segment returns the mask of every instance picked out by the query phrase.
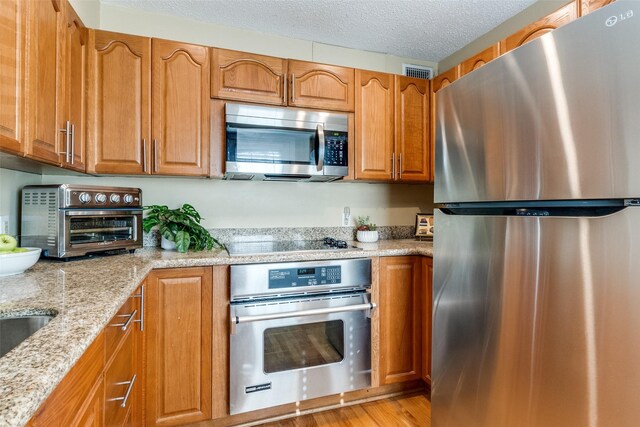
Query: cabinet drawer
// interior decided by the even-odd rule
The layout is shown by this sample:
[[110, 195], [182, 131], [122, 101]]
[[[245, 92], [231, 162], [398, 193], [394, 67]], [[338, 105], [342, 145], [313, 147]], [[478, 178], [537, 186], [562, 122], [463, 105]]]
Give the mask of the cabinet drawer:
[[127, 300], [105, 328], [105, 362], [107, 363], [112, 358], [114, 351], [130, 329], [137, 328], [139, 323], [140, 322], [135, 322], [140, 319], [140, 310], [138, 298], [131, 296]]
[[110, 365], [105, 372], [105, 426], [123, 426], [130, 417], [131, 409], [136, 397], [136, 391], [139, 385], [137, 377], [135, 355], [135, 333], [132, 331], [127, 331], [122, 344], [117, 350]]

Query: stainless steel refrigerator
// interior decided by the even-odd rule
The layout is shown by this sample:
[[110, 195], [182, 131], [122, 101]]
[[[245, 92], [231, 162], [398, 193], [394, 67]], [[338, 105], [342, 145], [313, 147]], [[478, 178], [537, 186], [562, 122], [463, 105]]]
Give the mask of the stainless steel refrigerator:
[[620, 0], [508, 53], [437, 92], [435, 201], [442, 207], [435, 213], [432, 420], [433, 427], [620, 427], [640, 425], [640, 2]]

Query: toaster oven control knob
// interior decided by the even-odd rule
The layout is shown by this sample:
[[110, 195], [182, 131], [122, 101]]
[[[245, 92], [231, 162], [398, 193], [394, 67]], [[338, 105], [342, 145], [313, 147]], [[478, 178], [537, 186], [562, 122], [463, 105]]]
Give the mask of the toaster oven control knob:
[[123, 198], [124, 203], [129, 204], [131, 204], [133, 201], [133, 196], [129, 194], [125, 194]]
[[97, 195], [96, 193], [95, 199], [96, 203], [102, 204], [106, 202], [107, 198], [107, 196], [106, 195], [102, 193], [98, 193]]
[[91, 200], [91, 196], [90, 194], [86, 192], [81, 192], [78, 197], [80, 202], [83, 204], [86, 204], [90, 202]]
[[121, 198], [119, 194], [111, 194], [109, 199], [111, 203], [115, 204], [119, 203]]

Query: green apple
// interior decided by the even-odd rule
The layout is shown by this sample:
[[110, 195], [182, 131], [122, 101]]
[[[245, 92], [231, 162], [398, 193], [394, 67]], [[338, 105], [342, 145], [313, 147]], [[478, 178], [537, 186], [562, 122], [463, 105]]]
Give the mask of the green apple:
[[17, 246], [17, 241], [13, 236], [5, 234], [0, 234], [0, 251], [10, 251], [16, 248]]

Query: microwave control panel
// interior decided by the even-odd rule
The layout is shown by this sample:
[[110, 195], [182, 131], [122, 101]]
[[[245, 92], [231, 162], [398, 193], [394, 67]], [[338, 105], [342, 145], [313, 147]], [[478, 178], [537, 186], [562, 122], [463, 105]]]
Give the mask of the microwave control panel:
[[348, 164], [347, 154], [348, 150], [348, 136], [347, 132], [329, 131], [325, 131], [325, 157], [324, 164], [330, 166], [347, 166]]
[[326, 266], [324, 267], [309, 267], [299, 268], [277, 269], [269, 270], [269, 289], [275, 289], [299, 287], [340, 284], [341, 282], [341, 266]]

